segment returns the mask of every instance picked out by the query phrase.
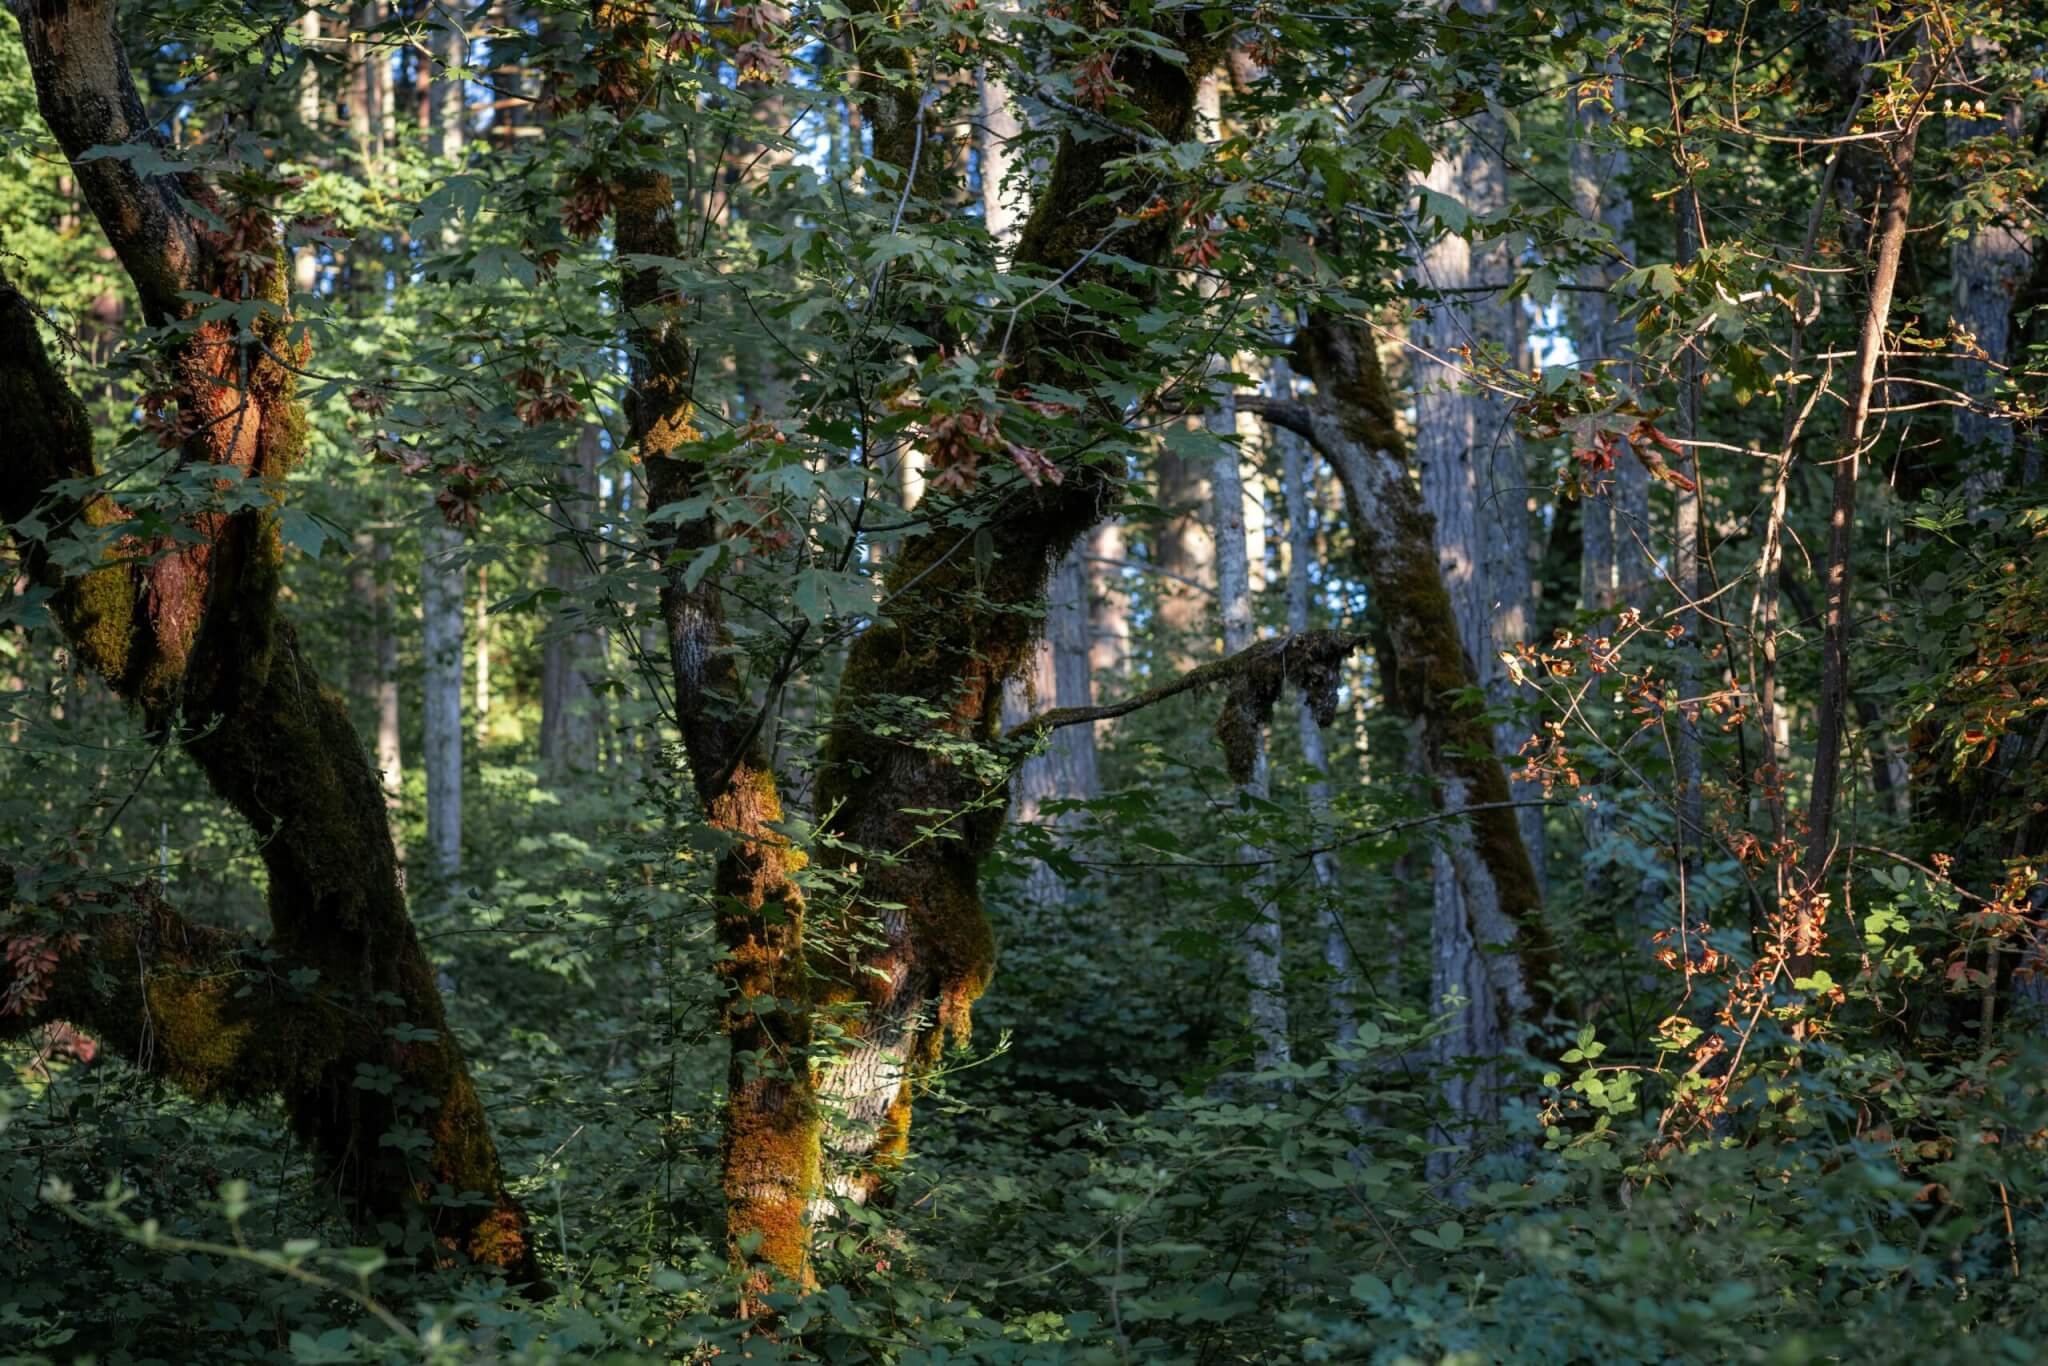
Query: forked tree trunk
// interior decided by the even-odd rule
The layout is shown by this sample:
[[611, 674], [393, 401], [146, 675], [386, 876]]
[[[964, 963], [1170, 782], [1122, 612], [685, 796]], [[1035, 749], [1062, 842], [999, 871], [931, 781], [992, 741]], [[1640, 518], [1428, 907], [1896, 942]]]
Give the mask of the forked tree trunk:
[[[833, 1117], [833, 1189], [841, 1200], [869, 1199], [907, 1149], [913, 1071], [936, 1060], [947, 1038], [966, 1036], [971, 1009], [992, 972], [992, 938], [980, 903], [979, 868], [999, 830], [1005, 803], [979, 776], [915, 738], [880, 731], [871, 723], [880, 705], [904, 695], [941, 710], [940, 734], [985, 741], [1000, 729], [1002, 685], [1029, 662], [1033, 606], [1044, 601], [1048, 572], [1101, 517], [1116, 483], [1100, 465], [1068, 461], [1062, 482], [1020, 486], [1010, 495], [1005, 516], [987, 527], [990, 553], [983, 562], [953, 553], [955, 532], [940, 529], [910, 539], [888, 569], [889, 614], [858, 636], [849, 653], [819, 769], [819, 810], [834, 812], [834, 834], [859, 850], [862, 897], [849, 913], [876, 945], [829, 967], [835, 981], [826, 995], [862, 1007], [851, 1040], [822, 1080]], [[1087, 254], [1121, 215], [1120, 253], [1142, 264], [1160, 264], [1175, 227], [1168, 215], [1139, 218], [1153, 191], [1141, 182], [1111, 179], [1110, 166], [1136, 148], [1131, 138], [1115, 134], [1085, 139], [1063, 136], [1033, 214], [1021, 232], [1015, 259], [1019, 269], [1066, 276], [1070, 292], [1129, 278]], [[1216, 43], [1183, 16], [1160, 20], [1188, 58], [1185, 65], [1158, 60], [1136, 46], [1120, 50], [1113, 74], [1150, 133], [1177, 142], [1191, 133], [1195, 78], [1216, 58]], [[1042, 309], [1020, 317], [1005, 358], [1008, 384], [1028, 391], [1092, 364], [1115, 363], [1126, 354], [1120, 338], [1081, 327], [1061, 309]], [[921, 831], [932, 809], [968, 813], [951, 825], [958, 838], [931, 839]], [[902, 132], [878, 127], [876, 146], [904, 153]], [[1095, 419], [1115, 423], [1120, 415], [1098, 410]]]
[[[95, 476], [87, 417], [47, 358], [27, 305], [0, 280], [0, 451], [15, 465], [0, 483], [0, 515], [14, 523], [38, 508], [103, 539], [100, 567], [67, 578], [40, 544], [22, 546], [81, 665], [102, 676], [157, 731], [169, 731], [261, 840], [277, 965], [216, 975], [218, 943], [155, 912], [99, 926], [80, 952], [117, 955], [123, 966], [105, 996], [95, 976], [60, 1008], [105, 1038], [153, 1043], [137, 1060], [203, 1098], [279, 1095], [331, 1186], [365, 1220], [422, 1218], [444, 1242], [477, 1259], [530, 1274], [533, 1254], [521, 1213], [506, 1194], [490, 1132], [407, 912], [381, 791], [340, 696], [320, 681], [275, 604], [282, 550], [271, 507], [191, 513], [179, 536], [140, 545], [119, 532], [126, 514], [103, 494], [69, 506], [52, 485]], [[16, 7], [42, 110], [156, 328], [192, 316], [195, 296], [271, 303], [253, 326], [261, 348], [220, 320], [201, 323], [166, 352], [181, 464], [232, 466], [279, 496], [306, 434], [292, 374], [275, 356], [310, 351], [284, 326], [285, 260], [260, 268], [224, 246], [190, 204], [218, 216], [227, 208], [196, 175], [144, 178], [120, 158], [80, 160], [91, 147], [157, 144], [129, 73], [112, 4], [18, 0]], [[388, 1069], [397, 1080], [389, 1090], [360, 1086], [363, 1069]], [[268, 221], [243, 221], [243, 236], [273, 241]], [[425, 1130], [417, 1146], [385, 1138]]]

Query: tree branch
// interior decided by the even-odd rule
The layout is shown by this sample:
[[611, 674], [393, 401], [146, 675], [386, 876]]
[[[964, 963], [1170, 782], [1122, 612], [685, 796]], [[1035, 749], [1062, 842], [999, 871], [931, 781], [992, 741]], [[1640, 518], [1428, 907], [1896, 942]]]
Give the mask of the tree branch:
[[1049, 709], [1006, 730], [1004, 740], [1015, 740], [1065, 727], [1119, 718], [1176, 696], [1229, 682], [1253, 671], [1275, 669], [1284, 678], [1306, 678], [1331, 666], [1368, 642], [1366, 635], [1321, 630], [1264, 639], [1233, 655], [1197, 667], [1172, 680], [1114, 704]]

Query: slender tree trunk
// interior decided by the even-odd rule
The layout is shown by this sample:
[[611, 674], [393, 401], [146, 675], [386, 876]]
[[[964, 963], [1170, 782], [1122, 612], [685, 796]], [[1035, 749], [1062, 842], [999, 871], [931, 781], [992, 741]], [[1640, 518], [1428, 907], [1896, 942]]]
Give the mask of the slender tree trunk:
[[491, 701], [491, 680], [490, 676], [491, 654], [487, 565], [480, 563], [477, 568], [477, 590], [474, 665], [474, 708], [476, 715], [477, 745], [481, 750]]
[[[373, 542], [372, 605], [372, 636], [375, 658], [374, 686], [376, 721], [376, 752], [380, 785], [390, 817], [395, 821], [400, 807], [403, 785], [401, 726], [401, 701], [398, 674], [398, 644], [393, 606], [391, 527], [381, 527]], [[394, 823], [393, 837], [402, 859], [405, 848]]]
[[463, 735], [462, 714], [464, 590], [459, 554], [463, 543], [461, 533], [442, 524], [437, 509], [423, 531], [420, 594], [422, 626], [422, 762], [426, 786], [427, 852], [432, 875], [445, 882], [458, 876], [461, 865], [463, 793]]
[[1824, 583], [1825, 595], [1821, 662], [1822, 674], [1813, 775], [1808, 808], [1809, 841], [1801, 870], [1810, 885], [1819, 883], [1833, 854], [1840, 761], [1849, 696], [1850, 552], [1853, 538], [1858, 470], [1868, 440], [1869, 416], [1912, 206], [1912, 166], [1922, 113], [1913, 108], [1895, 137], [1884, 146], [1885, 177], [1877, 193], [1868, 296], [1860, 329], [1843, 430], [1834, 462], [1833, 493]]
[[[1702, 391], [1701, 359], [1695, 346], [1689, 344], [1679, 358], [1678, 403], [1675, 418], [1676, 434], [1690, 466], [1685, 472], [1694, 487], [1676, 489], [1671, 578], [1680, 602], [1675, 624], [1681, 629], [1677, 674], [1678, 703], [1674, 756], [1677, 801], [1676, 846], [1683, 868], [1695, 868], [1704, 835], [1703, 759], [1698, 700], [1701, 683], [1702, 617], [1696, 605], [1703, 596], [1701, 572], [1702, 489], [1698, 477], [1697, 447]], [[1689, 187], [1676, 197], [1678, 265], [1682, 271], [1694, 265], [1700, 244], [1697, 195]]]
[[556, 500], [557, 542], [549, 548], [549, 586], [573, 603], [544, 636], [542, 644], [542, 713], [539, 736], [540, 759], [551, 780], [559, 781], [575, 770], [594, 771], [597, 765], [594, 698], [588, 672], [601, 662], [602, 642], [594, 631], [563, 628], [584, 618], [584, 607], [572, 598], [585, 576], [585, 557], [578, 538], [589, 529], [598, 499], [599, 428], [590, 423], [579, 434], [573, 468], [566, 477], [571, 492]]
[[[1298, 635], [1309, 630], [1311, 587], [1309, 567], [1315, 556], [1306, 460], [1299, 436], [1276, 427], [1273, 439], [1280, 455], [1288, 553], [1286, 580], [1286, 609], [1288, 633]], [[1350, 1043], [1357, 1033], [1354, 1003], [1358, 994], [1356, 966], [1342, 913], [1335, 853], [1326, 851], [1312, 856], [1317, 925], [1322, 934], [1324, 964], [1329, 974], [1331, 1021], [1336, 1042]], [[1305, 764], [1315, 775], [1305, 791], [1317, 843], [1331, 827], [1329, 769], [1321, 728], [1307, 699], [1297, 703], [1298, 732]], [[1273, 362], [1272, 379], [1275, 398], [1285, 403], [1294, 401], [1292, 371], [1283, 358]]]

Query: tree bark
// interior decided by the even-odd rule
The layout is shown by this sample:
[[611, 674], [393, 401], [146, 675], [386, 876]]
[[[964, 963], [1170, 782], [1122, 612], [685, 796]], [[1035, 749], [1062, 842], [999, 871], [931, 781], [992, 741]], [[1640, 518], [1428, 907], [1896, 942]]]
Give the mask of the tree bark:
[[[1487, 352], [1503, 352], [1512, 364], [1516, 303], [1475, 293], [1478, 286], [1507, 279], [1510, 265], [1502, 242], [1477, 250], [1466, 236], [1448, 233], [1427, 245], [1414, 274], [1423, 291], [1440, 292], [1415, 330], [1416, 458], [1424, 501], [1434, 520], [1437, 552], [1465, 649], [1491, 705], [1504, 708], [1514, 701], [1514, 683], [1498, 656], [1528, 638], [1533, 608], [1527, 505], [1528, 482], [1508, 400], [1477, 384], [1453, 362], [1462, 353], [1472, 371], [1482, 370]], [[1495, 116], [1476, 115], [1464, 140], [1434, 162], [1424, 181], [1425, 188], [1461, 202], [1474, 219], [1500, 214], [1507, 208], [1506, 168], [1500, 152], [1506, 132]], [[1529, 807], [1520, 816], [1523, 841], [1541, 883], [1544, 849], [1541, 810]], [[1495, 746], [1502, 755], [1516, 754], [1525, 735], [1510, 721], [1496, 726]], [[1540, 788], [1516, 780], [1516, 798], [1528, 799]]]
[[1240, 403], [1309, 440], [1332, 464], [1343, 488], [1354, 546], [1385, 629], [1384, 685], [1390, 706], [1417, 727], [1419, 752], [1441, 810], [1478, 808], [1466, 823], [1447, 823], [1436, 857], [1432, 984], [1436, 999], [1465, 1001], [1439, 1046], [1446, 1099], [1454, 1112], [1477, 1123], [1498, 1116], [1497, 1058], [1516, 1043], [1522, 1023], [1539, 1019], [1549, 1004], [1548, 979], [1553, 950], [1541, 916], [1541, 896], [1514, 811], [1507, 776], [1494, 751], [1492, 729], [1457, 697], [1477, 684], [1477, 670], [1466, 648], [1428, 511], [1408, 476], [1391, 394], [1368, 333], [1351, 324], [1323, 320], [1296, 338], [1296, 361], [1318, 389], [1312, 406], [1245, 397]]
[[1088, 600], [1090, 640], [1089, 656], [1092, 678], [1121, 682], [1129, 676], [1131, 631], [1129, 615], [1130, 595], [1120, 571], [1128, 553], [1122, 522], [1113, 519], [1104, 521], [1091, 532], [1087, 542]]
[[[13, 465], [0, 483], [0, 518], [74, 528], [99, 547], [98, 567], [67, 577], [40, 542], [21, 543], [25, 565], [54, 592], [52, 611], [79, 661], [139, 710], [150, 729], [174, 735], [214, 787], [260, 836], [275, 949], [310, 974], [298, 988], [326, 1005], [292, 1012], [282, 1028], [262, 1027], [243, 1011], [239, 979], [198, 972], [179, 956], [202, 932], [166, 944], [162, 933], [135, 938], [147, 1002], [98, 998], [69, 1005], [115, 1040], [171, 1039], [175, 1066], [200, 1095], [277, 1095], [317, 1156], [321, 1177], [362, 1221], [421, 1219], [443, 1243], [481, 1261], [531, 1275], [532, 1253], [522, 1214], [506, 1193], [489, 1129], [406, 909], [381, 791], [340, 696], [320, 681], [275, 603], [282, 552], [272, 507], [189, 514], [179, 536], [141, 543], [121, 530], [127, 514], [104, 493], [76, 501], [54, 485], [96, 477], [88, 419], [45, 353], [28, 304], [0, 277], [0, 445]], [[270, 302], [250, 337], [210, 321], [172, 345], [168, 354], [180, 464], [231, 466], [278, 495], [304, 445], [305, 420], [281, 352], [306, 353], [284, 326], [284, 257], [259, 271], [184, 207], [225, 215], [224, 204], [195, 176], [142, 178], [116, 157], [79, 161], [92, 146], [158, 142], [142, 115], [109, 3], [50, 5], [25, 0], [16, 7], [45, 119], [74, 165], [155, 326], [185, 318], [199, 306], [185, 295]], [[397, 1083], [386, 1091], [360, 1087], [362, 1068], [389, 1069]], [[242, 236], [275, 241], [268, 221], [243, 220]], [[424, 1143], [397, 1145], [384, 1138], [425, 1127]], [[106, 945], [98, 925], [80, 944]], [[128, 982], [137, 964], [122, 945]]]
[[[1035, 646], [1031, 668], [1004, 685], [1004, 726], [1022, 724], [1048, 698], [1055, 707], [1087, 706], [1092, 703], [1087, 567], [1083, 564], [1085, 543], [1078, 543], [1050, 574], [1044, 634]], [[1046, 801], [1092, 799], [1099, 791], [1095, 737], [1091, 728], [1064, 728], [1052, 736], [1045, 752], [1025, 759], [1012, 778], [1011, 817], [1021, 821], [1038, 821]], [[1033, 863], [1025, 891], [1027, 903], [1040, 908], [1057, 905], [1064, 891], [1059, 875], [1044, 863]]]
[[[1315, 555], [1307, 463], [1300, 438], [1284, 428], [1272, 429], [1281, 460], [1288, 555], [1286, 582], [1287, 631], [1298, 636], [1309, 629], [1311, 588], [1309, 567]], [[1316, 919], [1323, 938], [1323, 963], [1329, 975], [1331, 1020], [1334, 1039], [1341, 1044], [1352, 1042], [1357, 1032], [1354, 1002], [1358, 993], [1357, 972], [1348, 932], [1343, 922], [1337, 863], [1333, 851], [1314, 854], [1311, 867], [1316, 889]], [[1311, 706], [1304, 698], [1297, 707], [1298, 732], [1305, 764], [1315, 774], [1305, 792], [1314, 831], [1330, 829], [1329, 764], [1321, 730]], [[1292, 372], [1284, 358], [1273, 361], [1273, 387], [1276, 400], [1293, 402]]]
[[572, 599], [584, 578], [586, 562], [581, 537], [588, 530], [598, 495], [599, 428], [589, 423], [580, 432], [573, 465], [564, 475], [567, 491], [553, 503], [558, 526], [555, 542], [549, 549], [548, 585], [569, 603], [543, 637], [539, 754], [550, 780], [558, 782], [575, 771], [596, 770], [595, 699], [588, 672], [602, 655], [602, 641], [596, 631], [582, 628], [586, 609]]
[[[1097, 462], [1062, 463], [1063, 482], [1018, 486], [1006, 496], [1005, 514], [987, 526], [986, 557], [966, 554], [956, 530], [937, 527], [909, 540], [890, 566], [885, 583], [887, 614], [855, 639], [821, 756], [818, 809], [833, 812], [832, 833], [861, 851], [861, 897], [848, 913], [877, 943], [852, 962], [833, 963], [831, 994], [863, 1008], [851, 1039], [822, 1082], [834, 1114], [835, 1193], [847, 1200], [869, 1199], [907, 1149], [913, 1070], [936, 1060], [947, 1038], [965, 1038], [971, 1009], [993, 970], [993, 943], [981, 903], [979, 868], [999, 829], [1005, 804], [981, 777], [920, 737], [877, 731], [876, 710], [903, 696], [940, 710], [937, 734], [985, 742], [1000, 728], [1002, 684], [1026, 665], [1049, 570], [1104, 513], [1117, 480]], [[1128, 276], [1089, 254], [1114, 229], [1120, 255], [1147, 266], [1162, 263], [1175, 225], [1168, 215], [1139, 216], [1154, 188], [1110, 175], [1111, 164], [1137, 150], [1134, 137], [1120, 133], [1079, 138], [1064, 134], [1034, 212], [1019, 234], [1017, 270], [1066, 276], [1069, 294], [1098, 286], [1128, 288]], [[1215, 58], [1217, 44], [1197, 22], [1176, 14], [1156, 21], [1187, 56], [1185, 64], [1163, 61], [1134, 46], [1120, 50], [1113, 71], [1138, 117], [1154, 136], [1180, 142], [1191, 133], [1195, 81]], [[1020, 315], [1004, 357], [1006, 386], [1028, 392], [1128, 354], [1119, 336], [1082, 327], [1060, 305]], [[967, 813], [948, 828], [958, 838], [928, 838], [929, 810]], [[1103, 408], [1092, 416], [1114, 425], [1121, 415]]]
[[425, 777], [427, 846], [430, 873], [443, 885], [459, 875], [462, 861], [463, 747], [462, 709], [464, 608], [463, 573], [459, 558], [462, 534], [444, 524], [437, 509], [429, 509], [430, 519], [422, 531], [422, 558], [419, 584], [422, 621], [422, 763]]

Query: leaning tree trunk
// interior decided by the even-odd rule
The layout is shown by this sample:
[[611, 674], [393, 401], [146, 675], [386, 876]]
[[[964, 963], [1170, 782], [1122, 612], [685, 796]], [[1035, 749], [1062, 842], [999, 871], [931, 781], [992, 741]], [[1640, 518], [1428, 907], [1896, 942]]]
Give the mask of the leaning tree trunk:
[[1409, 480], [1391, 394], [1368, 332], [1348, 323], [1325, 321], [1311, 326], [1296, 340], [1297, 361], [1318, 392], [1312, 405], [1248, 398], [1239, 402], [1311, 441], [1329, 459], [1343, 487], [1354, 547], [1385, 630], [1384, 685], [1390, 706], [1418, 729], [1417, 747], [1441, 810], [1471, 814], [1446, 824], [1437, 849], [1432, 978], [1437, 997], [1459, 994], [1470, 1003], [1451, 1023], [1438, 1051], [1447, 1068], [1442, 1086], [1450, 1109], [1476, 1124], [1499, 1115], [1497, 1060], [1547, 1008], [1551, 945], [1541, 917], [1541, 896], [1515, 814], [1508, 778], [1494, 751], [1492, 729], [1459, 698], [1476, 685], [1478, 671], [1466, 648], [1426, 506]]
[[[190, 319], [203, 299], [266, 301], [249, 335], [218, 319], [196, 325], [162, 354], [176, 411], [164, 415], [183, 466], [230, 466], [272, 493], [261, 508], [190, 513], [176, 538], [124, 536], [125, 511], [104, 494], [78, 501], [61, 483], [96, 476], [85, 413], [48, 360], [26, 302], [0, 280], [0, 448], [15, 465], [0, 482], [0, 515], [14, 524], [38, 509], [101, 540], [98, 567], [67, 576], [40, 543], [21, 547], [30, 570], [55, 592], [53, 612], [79, 660], [138, 710], [151, 730], [175, 736], [211, 784], [260, 836], [277, 965], [253, 992], [249, 975], [188, 970], [219, 961], [203, 931], [171, 938], [153, 910], [135, 924], [120, 977], [147, 990], [97, 986], [64, 1002], [77, 1021], [116, 1040], [155, 1041], [143, 1062], [201, 1096], [280, 1095], [330, 1185], [364, 1221], [422, 1218], [444, 1242], [479, 1260], [529, 1273], [533, 1257], [522, 1214], [507, 1195], [487, 1123], [407, 912], [381, 790], [341, 697], [321, 682], [276, 603], [282, 552], [273, 510], [307, 430], [285, 355], [310, 353], [286, 326], [284, 257], [258, 267], [231, 242], [276, 240], [260, 208], [230, 204], [195, 175], [141, 177], [128, 160], [83, 157], [94, 146], [159, 145], [131, 80], [111, 3], [16, 4], [40, 106], [155, 328]], [[398, 1079], [389, 1090], [359, 1085], [364, 1069], [383, 1069]], [[89, 951], [110, 950], [96, 929]], [[418, 1144], [386, 1140], [417, 1132]]]

